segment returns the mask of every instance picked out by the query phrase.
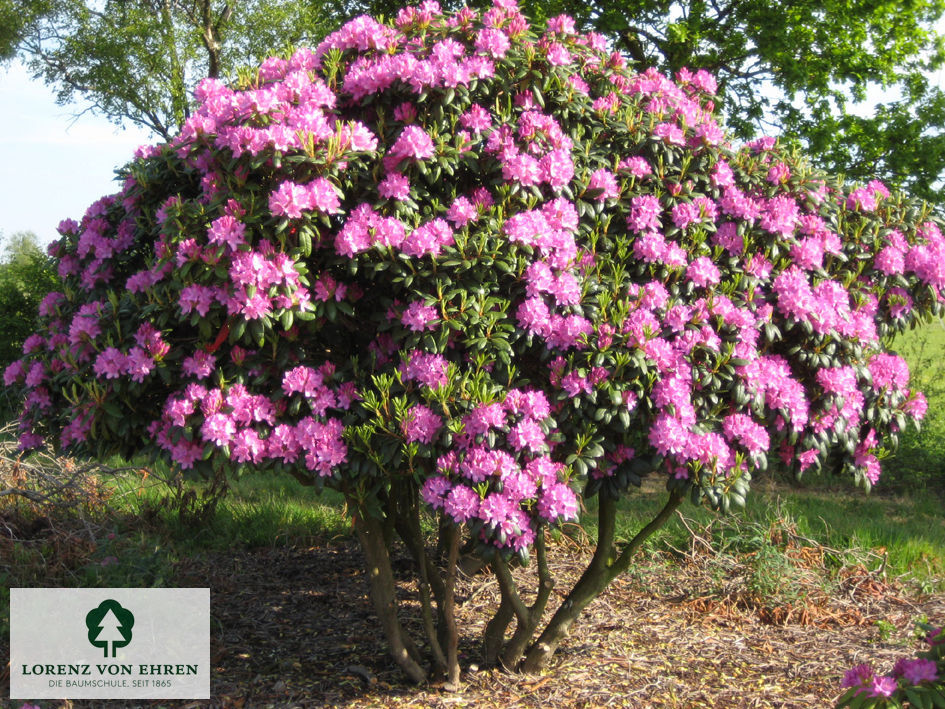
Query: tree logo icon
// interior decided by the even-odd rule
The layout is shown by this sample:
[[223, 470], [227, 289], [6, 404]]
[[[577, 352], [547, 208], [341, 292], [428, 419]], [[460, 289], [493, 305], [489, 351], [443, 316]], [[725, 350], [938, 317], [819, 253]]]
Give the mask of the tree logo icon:
[[112, 598], [102, 602], [98, 607], [93, 609], [87, 614], [85, 622], [88, 629], [88, 639], [93, 646], [104, 648], [104, 657], [109, 657], [109, 645], [111, 645], [111, 657], [115, 657], [116, 648], [127, 646], [131, 642], [134, 623], [134, 615]]

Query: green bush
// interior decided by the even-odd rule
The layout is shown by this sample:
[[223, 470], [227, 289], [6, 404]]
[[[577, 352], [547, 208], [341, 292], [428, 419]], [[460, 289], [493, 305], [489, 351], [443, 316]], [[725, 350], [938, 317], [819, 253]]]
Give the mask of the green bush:
[[[21, 356], [24, 340], [34, 331], [39, 303], [46, 294], [59, 287], [60, 283], [53, 262], [39, 247], [36, 235], [30, 232], [18, 232], [3, 240], [5, 244], [0, 269], [0, 368], [5, 368]], [[12, 401], [5, 390], [0, 400], [0, 414], [7, 418], [14, 413], [17, 402]]]

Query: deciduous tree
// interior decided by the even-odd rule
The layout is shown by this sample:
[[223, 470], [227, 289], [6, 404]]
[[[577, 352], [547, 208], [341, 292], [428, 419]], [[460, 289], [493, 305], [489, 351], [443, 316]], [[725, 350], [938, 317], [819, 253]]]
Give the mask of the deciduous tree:
[[256, 64], [270, 52], [294, 44], [316, 40], [344, 8], [328, 0], [113, 0], [0, 0], [0, 17], [10, 21], [0, 33], [0, 56], [21, 56], [33, 74], [53, 87], [60, 103], [75, 101], [118, 123], [132, 122], [150, 129], [165, 140], [171, 137], [190, 113], [194, 86], [205, 77], [235, 78], [239, 67]]
[[[3, 250], [0, 260], [0, 366], [5, 367], [23, 355], [22, 348], [27, 337], [34, 329], [39, 303], [46, 294], [58, 287], [60, 283], [51, 260], [40, 247], [36, 235], [31, 232], [18, 232], [0, 239]], [[5, 396], [0, 407], [3, 414], [9, 415], [15, 412]]]
[[525, 10], [543, 19], [564, 12], [572, 14], [583, 29], [601, 32], [643, 69], [651, 66], [672, 74], [684, 67], [709, 70], [718, 80], [720, 105], [733, 136], [747, 140], [769, 133], [800, 139], [814, 161], [826, 169], [862, 180], [878, 178], [940, 204], [945, 198], [942, 181], [945, 158], [945, 93], [932, 81], [943, 65], [943, 39], [936, 29], [945, 11], [943, 0], [909, 2], [790, 0], [774, 3], [763, 0], [594, 0], [590, 2], [523, 0]]

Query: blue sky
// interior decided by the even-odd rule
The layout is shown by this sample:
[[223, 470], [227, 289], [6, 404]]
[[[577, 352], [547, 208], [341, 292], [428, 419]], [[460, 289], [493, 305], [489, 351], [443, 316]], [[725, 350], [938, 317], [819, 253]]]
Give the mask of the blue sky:
[[7, 236], [19, 231], [34, 231], [43, 245], [57, 238], [56, 227], [63, 218], [80, 219], [88, 205], [100, 197], [118, 191], [119, 183], [114, 181], [114, 169], [128, 161], [140, 144], [153, 142], [147, 131], [131, 127], [122, 129], [90, 114], [75, 118], [81, 106], [56, 106], [53, 92], [40, 81], [31, 81], [24, 67], [15, 64], [7, 68], [0, 67], [0, 153], [0, 232]]

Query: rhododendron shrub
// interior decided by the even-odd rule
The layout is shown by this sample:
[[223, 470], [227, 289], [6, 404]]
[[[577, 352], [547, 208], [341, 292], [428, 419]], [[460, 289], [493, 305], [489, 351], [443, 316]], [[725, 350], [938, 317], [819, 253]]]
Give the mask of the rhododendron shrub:
[[911, 707], [915, 709], [945, 706], [945, 633], [941, 627], [935, 627], [922, 623], [918, 629], [924, 640], [925, 649], [912, 658], [902, 657], [897, 661], [888, 675], [878, 675], [869, 664], [862, 664], [847, 670], [842, 681], [842, 687], [847, 688], [836, 704], [836, 708], [863, 709], [869, 707], [877, 709], [898, 709], [902, 707]]
[[[852, 187], [814, 171], [800, 156], [768, 139], [736, 149], [729, 145], [713, 111], [714, 80], [704, 72], [636, 73], [597, 36], [576, 34], [567, 16], [534, 30], [510, 0], [445, 16], [433, 2], [402, 11], [391, 25], [357, 17], [313, 49], [270, 59], [234, 88], [209, 79], [197, 90], [198, 107], [172, 142], [143, 150], [126, 169], [123, 190], [94, 204], [79, 223], [66, 221], [53, 251], [66, 287], [43, 301], [41, 327], [4, 381], [23, 390], [21, 440], [25, 449], [49, 442], [80, 455], [148, 451], [184, 470], [214, 475], [285, 473], [344, 492], [368, 560], [374, 602], [395, 659], [414, 680], [427, 676], [426, 656], [454, 681], [458, 673], [453, 589], [460, 550], [479, 554], [497, 578], [504, 599], [484, 633], [486, 659], [531, 670], [545, 665], [583, 608], [628, 564], [633, 553], [685, 498], [723, 510], [744, 504], [752, 473], [775, 461], [800, 473], [819, 468], [848, 474], [867, 487], [878, 480], [880, 460], [909, 420], [923, 417], [926, 401], [909, 387], [908, 366], [882, 345], [893, 334], [942, 309], [945, 240], [929, 211], [876, 183]], [[596, 497], [599, 534], [594, 559], [550, 621], [544, 615], [554, 582], [547, 563], [548, 531], [578, 516], [582, 498]], [[414, 556], [428, 654], [410, 640], [398, 618], [388, 551], [396, 533]], [[626, 545], [614, 541], [617, 501], [648, 477], [665, 482], [668, 502]], [[509, 566], [536, 558], [539, 581], [531, 606], [522, 601]], [[440, 555], [427, 552], [420, 517], [432, 512], [440, 521]]]

